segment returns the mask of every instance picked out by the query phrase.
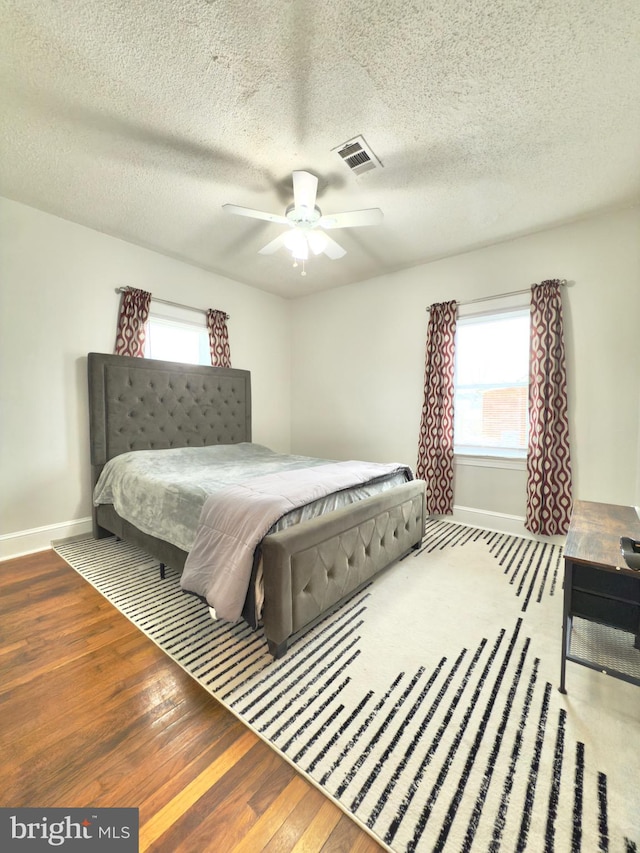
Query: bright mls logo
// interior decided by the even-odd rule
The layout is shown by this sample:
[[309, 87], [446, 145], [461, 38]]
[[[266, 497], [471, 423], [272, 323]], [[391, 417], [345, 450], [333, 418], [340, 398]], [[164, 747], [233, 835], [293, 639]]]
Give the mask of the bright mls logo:
[[0, 849], [4, 852], [36, 853], [58, 849], [80, 853], [138, 853], [139, 816], [137, 808], [66, 809], [60, 808], [0, 808]]

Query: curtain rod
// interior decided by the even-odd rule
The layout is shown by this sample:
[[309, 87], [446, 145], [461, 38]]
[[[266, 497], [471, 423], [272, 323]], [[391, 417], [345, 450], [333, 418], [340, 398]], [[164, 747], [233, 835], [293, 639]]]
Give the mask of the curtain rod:
[[[525, 294], [530, 292], [531, 288], [527, 288], [505, 293], [496, 294], [485, 297], [481, 297], [456, 303], [458, 306], [467, 305], [502, 298]], [[561, 286], [567, 286], [567, 279], [563, 279], [559, 281]], [[430, 305], [425, 309], [428, 313], [430, 310]]]
[[[151, 300], [165, 305], [182, 309], [193, 311], [207, 315], [207, 309], [202, 309], [195, 307], [162, 299], [152, 296]], [[133, 288], [129, 287], [120, 287], [115, 289], [115, 293], [124, 293]], [[225, 314], [226, 319], [230, 319], [230, 314]]]

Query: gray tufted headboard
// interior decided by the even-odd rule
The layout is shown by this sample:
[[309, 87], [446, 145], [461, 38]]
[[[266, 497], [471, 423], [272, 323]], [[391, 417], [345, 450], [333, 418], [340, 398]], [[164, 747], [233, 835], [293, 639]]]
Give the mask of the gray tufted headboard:
[[97, 353], [89, 353], [88, 358], [91, 461], [94, 484], [104, 464], [114, 456], [132, 450], [238, 443], [251, 440], [251, 392], [249, 371], [229, 368], [219, 368]]

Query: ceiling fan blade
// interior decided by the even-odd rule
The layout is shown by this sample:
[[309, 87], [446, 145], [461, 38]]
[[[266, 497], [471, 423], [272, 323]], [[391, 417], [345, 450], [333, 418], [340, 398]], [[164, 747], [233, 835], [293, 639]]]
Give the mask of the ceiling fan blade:
[[289, 232], [284, 232], [264, 246], [263, 248], [259, 250], [259, 254], [272, 254], [285, 245], [285, 239], [288, 233]]
[[327, 235], [324, 235], [327, 242], [323, 251], [330, 259], [338, 259], [344, 256], [346, 252], [335, 240]]
[[293, 171], [294, 208], [297, 212], [303, 209], [313, 211], [315, 206], [317, 193], [318, 182], [318, 178], [309, 172], [303, 171]]
[[381, 209], [377, 208], [355, 211], [351, 211], [323, 216], [318, 220], [318, 225], [324, 229], [345, 228], [379, 224], [383, 219], [383, 213]]
[[289, 220], [284, 216], [243, 207], [232, 204], [222, 204], [222, 209], [229, 213], [273, 222], [281, 224], [289, 224]]

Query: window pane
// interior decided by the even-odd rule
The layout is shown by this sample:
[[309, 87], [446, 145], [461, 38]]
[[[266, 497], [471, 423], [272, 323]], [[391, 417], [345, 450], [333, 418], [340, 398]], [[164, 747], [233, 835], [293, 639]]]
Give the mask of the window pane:
[[527, 445], [527, 387], [514, 386], [510, 388], [478, 389], [463, 389], [456, 395], [455, 432], [455, 444], [460, 445], [510, 449], [525, 449]]
[[529, 315], [518, 314], [466, 323], [459, 321], [456, 345], [457, 375], [457, 384], [464, 385], [521, 382], [528, 382], [529, 344]]
[[145, 349], [145, 355], [150, 358], [194, 364], [210, 364], [208, 333], [206, 329], [184, 323], [166, 320], [155, 317], [150, 317], [148, 325], [148, 331]]
[[528, 418], [527, 414], [529, 346], [529, 311], [458, 320], [456, 344], [456, 361], [454, 443], [457, 451], [476, 453], [503, 451], [525, 453], [527, 445]]

